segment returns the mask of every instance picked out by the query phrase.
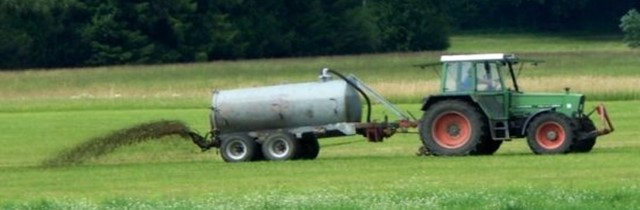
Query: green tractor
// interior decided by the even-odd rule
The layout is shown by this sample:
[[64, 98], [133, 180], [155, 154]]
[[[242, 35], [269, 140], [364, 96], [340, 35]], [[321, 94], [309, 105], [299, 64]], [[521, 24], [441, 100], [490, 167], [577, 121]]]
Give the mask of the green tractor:
[[[530, 149], [536, 154], [553, 154], [575, 152], [588, 152], [592, 150], [598, 136], [614, 131], [604, 105], [599, 105], [592, 111], [586, 114], [584, 108], [585, 98], [584, 94], [570, 93], [569, 87], [562, 93], [524, 93], [518, 86], [514, 66], [533, 61], [520, 60], [512, 54], [474, 54], [472, 55], [453, 55], [440, 57], [442, 62], [440, 94], [430, 96], [425, 99], [422, 108], [424, 114], [419, 123], [419, 133], [424, 146], [420, 149], [424, 153], [445, 156], [468, 155], [489, 155], [495, 153], [503, 142], [516, 138], [526, 138]], [[590, 117], [596, 110], [603, 124], [603, 129], [597, 129]]]

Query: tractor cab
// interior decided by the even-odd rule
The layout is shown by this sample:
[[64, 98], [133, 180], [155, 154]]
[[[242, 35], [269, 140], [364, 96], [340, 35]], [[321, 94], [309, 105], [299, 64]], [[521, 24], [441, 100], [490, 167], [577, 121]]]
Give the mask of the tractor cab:
[[[471, 92], [499, 92], [512, 89], [514, 87], [510, 79], [512, 75], [509, 70], [515, 60], [515, 56], [502, 54], [481, 54], [477, 55], [460, 55], [442, 56], [441, 61], [443, 64], [443, 74], [441, 86], [441, 92], [445, 94], [467, 94]], [[509, 68], [503, 68], [508, 65]], [[505, 76], [507, 80], [504, 81]]]

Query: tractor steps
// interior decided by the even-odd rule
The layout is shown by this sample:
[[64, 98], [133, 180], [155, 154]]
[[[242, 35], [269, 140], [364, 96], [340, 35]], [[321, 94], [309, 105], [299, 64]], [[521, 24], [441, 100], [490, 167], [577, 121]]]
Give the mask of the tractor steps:
[[489, 120], [490, 131], [492, 139], [497, 140], [505, 140], [510, 139], [509, 129], [508, 122], [507, 120]]

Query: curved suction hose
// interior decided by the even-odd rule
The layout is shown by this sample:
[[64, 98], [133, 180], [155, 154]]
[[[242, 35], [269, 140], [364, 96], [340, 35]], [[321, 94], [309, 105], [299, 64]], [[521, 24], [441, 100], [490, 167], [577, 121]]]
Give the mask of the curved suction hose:
[[326, 73], [331, 73], [339, 77], [352, 87], [358, 91], [364, 98], [367, 104], [367, 112], [366, 121], [367, 123], [371, 122], [371, 103], [369, 98], [365, 92], [359, 87], [345, 76], [338, 72], [328, 68], [324, 68], [321, 73], [320, 78], [324, 80], [328, 79], [329, 77], [330, 76]]

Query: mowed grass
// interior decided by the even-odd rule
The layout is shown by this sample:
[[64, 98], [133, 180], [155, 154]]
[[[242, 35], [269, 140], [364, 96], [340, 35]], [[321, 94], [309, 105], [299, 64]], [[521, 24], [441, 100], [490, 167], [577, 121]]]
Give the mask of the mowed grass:
[[529, 91], [561, 91], [565, 87], [577, 87], [574, 91], [584, 92], [599, 100], [619, 100], [640, 99], [635, 80], [639, 82], [640, 51], [627, 49], [619, 37], [514, 35], [453, 36], [451, 50], [443, 52], [395, 53], [346, 56], [333, 56], [235, 61], [219, 61], [208, 63], [137, 66], [120, 66], [77, 69], [63, 69], [52, 71], [35, 70], [19, 72], [0, 72], [0, 110], [12, 111], [26, 107], [31, 108], [49, 106], [44, 100], [54, 100], [67, 104], [70, 109], [95, 106], [99, 104], [128, 106], [151, 101], [151, 105], [161, 103], [173, 107], [186, 105], [183, 101], [201, 101], [196, 107], [206, 106], [208, 102], [200, 99], [209, 97], [212, 90], [268, 85], [316, 80], [320, 69], [327, 67], [356, 75], [396, 103], [417, 103], [424, 96], [438, 90], [438, 67], [421, 69], [412, 65], [436, 62], [441, 54], [513, 52], [524, 58], [544, 60], [545, 62], [536, 67], [525, 66], [519, 76], [523, 81], [523, 89]]
[[622, 51], [627, 50], [627, 46], [622, 42], [622, 36], [610, 35], [567, 34], [562, 35], [554, 34], [497, 34], [489, 33], [487, 34], [474, 34], [454, 36], [450, 39], [452, 44], [448, 51], [455, 52], [471, 52], [484, 53], [488, 51], [497, 51], [524, 52], [539, 52], [543, 53], [576, 51], [580, 52], [599, 51]]
[[[637, 107], [640, 52], [627, 49], [616, 37], [497, 35], [464, 35], [452, 37], [452, 48], [446, 52], [433, 52], [232, 61], [177, 65], [103, 67], [83, 69], [65, 69], [50, 71], [0, 72], [0, 173], [0, 208], [12, 209], [331, 209], [633, 209], [640, 205], [640, 144], [637, 126], [640, 111]], [[316, 80], [320, 67], [331, 67], [345, 73], [354, 73], [393, 101], [405, 103], [402, 108], [420, 117], [419, 102], [423, 96], [437, 91], [437, 74], [431, 69], [418, 69], [411, 65], [436, 61], [440, 55], [467, 52], [514, 52], [528, 58], [547, 60], [536, 68], [526, 67], [520, 76], [523, 89], [533, 91], [561, 91], [566, 86], [572, 87], [572, 91], [587, 93], [590, 108], [596, 104], [595, 99], [605, 101], [617, 130], [610, 135], [601, 137], [592, 153], [546, 156], [533, 155], [522, 139], [506, 142], [494, 156], [448, 157], [419, 157], [414, 155], [421, 143], [416, 133], [398, 134], [382, 143], [369, 143], [359, 136], [321, 140], [322, 150], [318, 159], [312, 161], [260, 162], [233, 164], [224, 163], [214, 149], [203, 153], [188, 140], [171, 137], [120, 149], [110, 154], [73, 167], [43, 168], [38, 165], [46, 158], [93, 137], [143, 122], [162, 119], [181, 120], [202, 133], [209, 130], [208, 118], [211, 90]], [[386, 112], [376, 105], [375, 118], [380, 120]]]
[[[610, 207], [631, 208], [640, 204], [639, 168], [640, 156], [640, 143], [635, 125], [640, 113], [633, 102], [607, 102], [618, 131], [600, 139], [593, 153], [545, 156], [531, 154], [524, 140], [508, 141], [494, 156], [472, 157], [419, 157], [414, 155], [421, 143], [416, 134], [399, 134], [383, 143], [369, 143], [360, 136], [321, 140], [322, 150], [319, 158], [312, 161], [260, 162], [233, 164], [224, 163], [215, 151], [201, 152], [187, 140], [176, 138], [165, 138], [154, 142], [121, 149], [111, 154], [74, 167], [42, 168], [38, 166], [43, 159], [93, 136], [101, 135], [112, 130], [153, 119], [178, 119], [189, 123], [193, 128], [203, 131], [207, 128], [206, 109], [183, 109], [72, 111], [0, 114], [0, 123], [3, 131], [0, 164], [0, 181], [3, 185], [0, 195], [0, 203], [7, 208], [45, 207], [62, 208], [195, 208], [203, 209], [254, 208], [278, 209], [285, 208], [373, 209], [476, 208], [484, 209], [507, 208], [605, 208]], [[401, 105], [406, 110], [418, 110], [419, 104]], [[385, 112], [376, 105], [375, 118], [380, 119]]]

